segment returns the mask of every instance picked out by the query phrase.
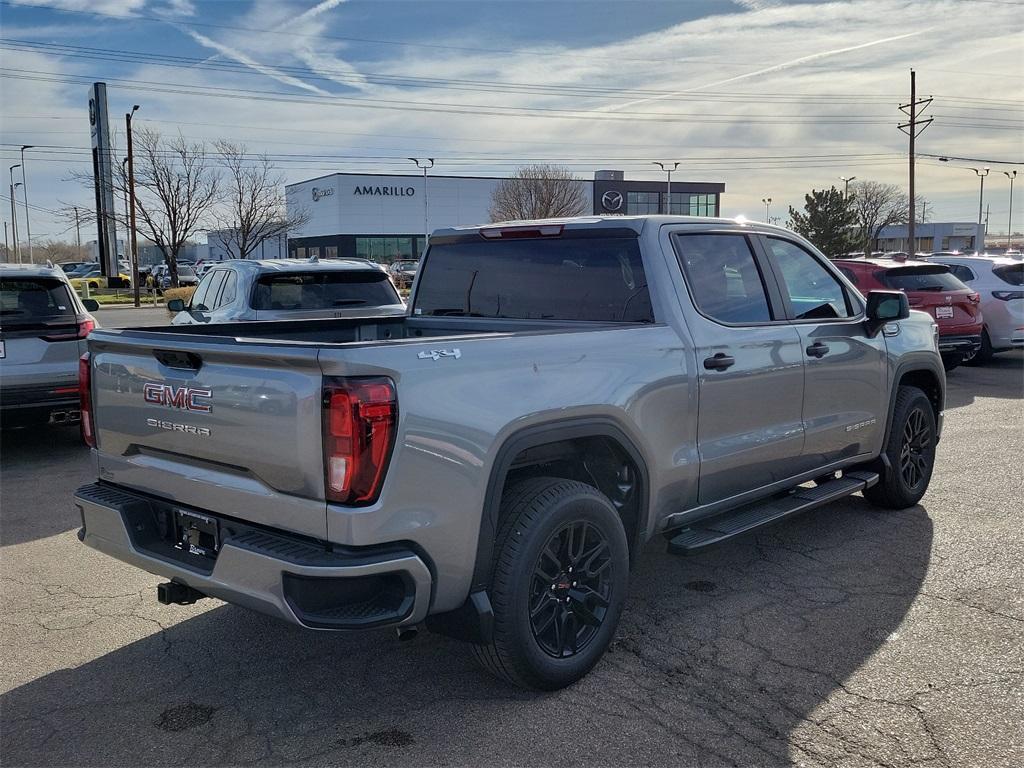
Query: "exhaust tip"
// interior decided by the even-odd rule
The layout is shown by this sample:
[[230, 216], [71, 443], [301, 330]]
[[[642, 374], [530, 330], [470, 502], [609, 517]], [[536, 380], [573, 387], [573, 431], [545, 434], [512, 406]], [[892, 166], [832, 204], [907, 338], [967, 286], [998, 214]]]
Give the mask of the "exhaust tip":
[[409, 627], [398, 627], [396, 631], [399, 642], [406, 642], [414, 640], [418, 634], [418, 627], [414, 626]]

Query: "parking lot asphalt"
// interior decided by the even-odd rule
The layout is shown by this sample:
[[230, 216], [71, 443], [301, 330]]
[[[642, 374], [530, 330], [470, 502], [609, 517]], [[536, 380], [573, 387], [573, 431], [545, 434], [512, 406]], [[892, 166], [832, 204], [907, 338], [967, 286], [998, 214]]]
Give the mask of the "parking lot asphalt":
[[1002, 354], [987, 368], [961, 368], [950, 374], [945, 431], [931, 488], [919, 507], [893, 513], [878, 512], [857, 496], [691, 558], [667, 556], [662, 541], [652, 542], [633, 575], [627, 607], [610, 653], [584, 681], [560, 693], [536, 694], [507, 688], [480, 671], [460, 643], [427, 633], [402, 644], [389, 631], [344, 635], [304, 631], [211, 599], [189, 607], [162, 607], [154, 599], [158, 579], [80, 545], [70, 496], [78, 485], [93, 480], [89, 457], [70, 428], [3, 435], [0, 534], [3, 585], [0, 609], [0, 758], [4, 765], [421, 765], [928, 766], [1024, 766], [1024, 463], [1024, 354]]

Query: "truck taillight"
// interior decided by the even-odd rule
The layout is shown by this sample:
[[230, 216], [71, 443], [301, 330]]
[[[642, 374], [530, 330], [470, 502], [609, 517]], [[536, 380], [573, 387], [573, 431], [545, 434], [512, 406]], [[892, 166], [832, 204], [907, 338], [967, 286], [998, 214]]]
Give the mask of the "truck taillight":
[[325, 378], [323, 394], [323, 430], [325, 486], [327, 500], [359, 506], [374, 502], [379, 494], [388, 460], [393, 446], [397, 424], [397, 404], [393, 381], [385, 377]]
[[87, 352], [80, 357], [79, 364], [80, 425], [81, 435], [84, 443], [91, 448], [96, 446], [95, 431], [94, 427], [91, 388], [91, 354]]

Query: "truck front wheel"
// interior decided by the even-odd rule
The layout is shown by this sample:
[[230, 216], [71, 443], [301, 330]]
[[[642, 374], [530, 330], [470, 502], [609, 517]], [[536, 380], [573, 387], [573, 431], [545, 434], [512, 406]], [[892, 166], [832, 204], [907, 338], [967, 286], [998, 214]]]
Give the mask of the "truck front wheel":
[[937, 439], [935, 417], [930, 400], [922, 390], [911, 386], [900, 386], [897, 391], [889, 436], [883, 452], [887, 456], [889, 468], [877, 485], [864, 491], [865, 498], [875, 505], [891, 509], [900, 509], [910, 507], [918, 503], [927, 490], [934, 466]]
[[474, 645], [475, 655], [484, 667], [500, 678], [523, 688], [553, 690], [567, 686], [582, 678], [600, 659], [614, 636], [628, 585], [629, 556], [625, 530], [613, 504], [594, 487], [568, 479], [534, 478], [519, 483], [506, 491], [502, 501], [502, 524], [499, 530], [490, 593], [494, 616], [493, 642]]

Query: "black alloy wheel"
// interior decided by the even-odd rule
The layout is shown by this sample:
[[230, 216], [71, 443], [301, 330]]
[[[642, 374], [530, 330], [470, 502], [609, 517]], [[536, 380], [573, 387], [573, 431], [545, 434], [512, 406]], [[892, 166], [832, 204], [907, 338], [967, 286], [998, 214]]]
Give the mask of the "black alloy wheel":
[[928, 476], [929, 462], [928, 453], [932, 443], [932, 432], [929, 420], [921, 407], [916, 407], [909, 413], [904, 427], [900, 455], [900, 471], [909, 490], [916, 491]]
[[562, 527], [550, 537], [541, 552], [534, 569], [529, 601], [530, 623], [535, 640], [545, 652], [557, 659], [572, 656], [586, 648], [599, 631], [609, 606], [614, 566], [608, 541], [599, 529], [585, 521], [574, 521]]

